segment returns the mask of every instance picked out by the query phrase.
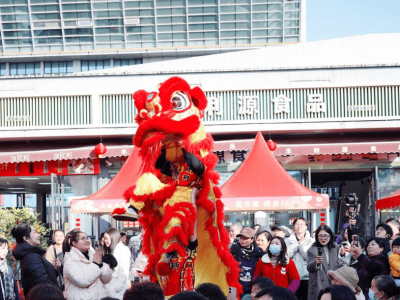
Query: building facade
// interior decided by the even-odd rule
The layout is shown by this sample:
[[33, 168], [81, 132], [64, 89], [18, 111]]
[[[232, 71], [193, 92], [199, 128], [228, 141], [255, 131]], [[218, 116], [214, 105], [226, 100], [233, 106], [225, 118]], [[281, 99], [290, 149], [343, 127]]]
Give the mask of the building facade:
[[269, 45], [280, 45], [305, 41], [305, 0], [142, 0], [110, 0], [106, 1], [94, 0], [5, 0], [0, 2], [0, 45], [1, 69], [0, 76], [31, 76], [51, 74], [66, 74], [138, 64], [161, 60], [238, 50]]
[[[63, 176], [71, 192], [62, 200], [72, 228], [76, 219], [68, 210], [69, 201], [77, 196], [86, 196], [103, 186], [102, 180], [110, 177], [108, 164], [121, 165], [131, 149], [130, 140], [137, 129], [134, 119], [136, 113], [131, 94], [140, 88], [155, 92], [157, 84], [172, 76], [181, 76], [193, 86], [199, 86], [206, 92], [209, 102], [204, 118], [205, 129], [214, 135], [216, 153], [219, 158], [218, 168], [224, 180], [228, 179], [246, 157], [257, 132], [262, 132], [266, 138], [272, 137], [279, 146], [274, 153], [283, 166], [300, 182], [320, 192], [329, 194], [331, 199], [331, 220], [338, 220], [338, 199], [348, 193], [356, 192], [362, 205], [362, 213], [370, 232], [375, 222], [374, 201], [389, 194], [400, 186], [399, 163], [400, 141], [398, 137], [400, 125], [400, 70], [393, 42], [400, 40], [398, 34], [380, 34], [318, 42], [265, 48], [132, 66], [64, 75], [16, 78], [6, 77], [0, 79], [0, 125], [1, 159], [0, 182], [11, 182], [18, 188], [18, 182], [9, 178], [16, 177], [49, 176], [53, 174]], [[250, 203], [241, 203], [243, 214], [229, 215], [227, 224], [239, 219], [249, 226], [257, 222], [289, 225], [292, 219], [299, 215], [311, 216], [307, 212], [287, 211], [278, 213], [272, 204], [267, 214], [261, 213]], [[86, 175], [69, 173], [74, 171], [72, 161], [92, 157], [93, 171], [87, 171]], [[92, 149], [101, 140], [110, 147], [109, 157], [98, 161], [91, 151], [83, 153], [81, 148]], [[383, 212], [379, 217], [400, 216], [399, 212]], [[5, 175], [6, 163], [10, 171]]]

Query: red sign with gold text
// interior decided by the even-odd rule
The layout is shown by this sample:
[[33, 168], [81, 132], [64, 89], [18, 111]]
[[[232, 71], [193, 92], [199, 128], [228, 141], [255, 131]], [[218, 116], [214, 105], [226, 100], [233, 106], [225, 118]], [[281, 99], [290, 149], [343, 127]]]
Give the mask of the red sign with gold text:
[[47, 176], [51, 174], [64, 175], [92, 175], [100, 173], [100, 160], [97, 158], [93, 159], [87, 158], [81, 159], [66, 160], [50, 161], [39, 161], [31, 162], [9, 163], [4, 163], [0, 164], [0, 176]]

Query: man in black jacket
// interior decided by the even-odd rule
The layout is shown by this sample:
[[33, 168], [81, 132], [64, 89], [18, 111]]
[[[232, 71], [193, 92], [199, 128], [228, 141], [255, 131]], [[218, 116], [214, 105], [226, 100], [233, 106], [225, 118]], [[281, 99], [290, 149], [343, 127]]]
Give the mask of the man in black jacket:
[[251, 294], [251, 283], [255, 267], [258, 261], [264, 254], [262, 249], [258, 247], [254, 244], [254, 237], [255, 233], [253, 229], [249, 227], [244, 227], [241, 231], [237, 236], [239, 239], [239, 243], [232, 245], [231, 249], [231, 253], [235, 259], [235, 260], [239, 262], [239, 281], [243, 288], [243, 294]]

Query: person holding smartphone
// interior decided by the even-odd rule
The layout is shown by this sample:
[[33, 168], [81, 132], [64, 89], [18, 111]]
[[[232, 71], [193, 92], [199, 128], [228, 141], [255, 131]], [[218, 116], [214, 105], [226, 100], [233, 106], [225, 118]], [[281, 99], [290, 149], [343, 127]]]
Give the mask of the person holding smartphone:
[[339, 260], [338, 256], [339, 250], [339, 246], [334, 241], [333, 233], [330, 227], [326, 225], [322, 225], [317, 228], [315, 235], [315, 241], [311, 247], [307, 250], [307, 269], [309, 272], [309, 278], [308, 299], [317, 299], [319, 291], [331, 285], [327, 275], [328, 270], [335, 270], [339, 268]]
[[390, 267], [387, 255], [384, 252], [385, 246], [385, 242], [382, 238], [372, 237], [367, 243], [367, 254], [363, 254], [363, 252], [360, 243], [354, 240], [351, 245], [351, 253], [353, 257], [359, 261], [356, 267], [357, 272], [360, 280], [359, 285], [365, 295], [368, 295], [369, 290], [371, 287], [371, 282], [374, 277], [380, 275], [388, 275], [390, 272]]

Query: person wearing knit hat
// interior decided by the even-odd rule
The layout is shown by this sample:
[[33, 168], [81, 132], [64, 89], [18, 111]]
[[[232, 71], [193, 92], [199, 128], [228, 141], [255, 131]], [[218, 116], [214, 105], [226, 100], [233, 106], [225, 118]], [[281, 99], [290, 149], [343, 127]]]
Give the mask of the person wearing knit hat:
[[389, 257], [389, 262], [392, 276], [395, 281], [397, 286], [400, 286], [400, 238], [396, 238], [392, 243], [391, 248], [392, 246], [392, 252]]
[[335, 271], [329, 270], [327, 273], [327, 275], [333, 286], [334, 285], [340, 285], [349, 287], [355, 294], [357, 300], [365, 300], [365, 297], [361, 289], [357, 284], [358, 284], [359, 278], [357, 272], [354, 268], [347, 266], [343, 266]]

